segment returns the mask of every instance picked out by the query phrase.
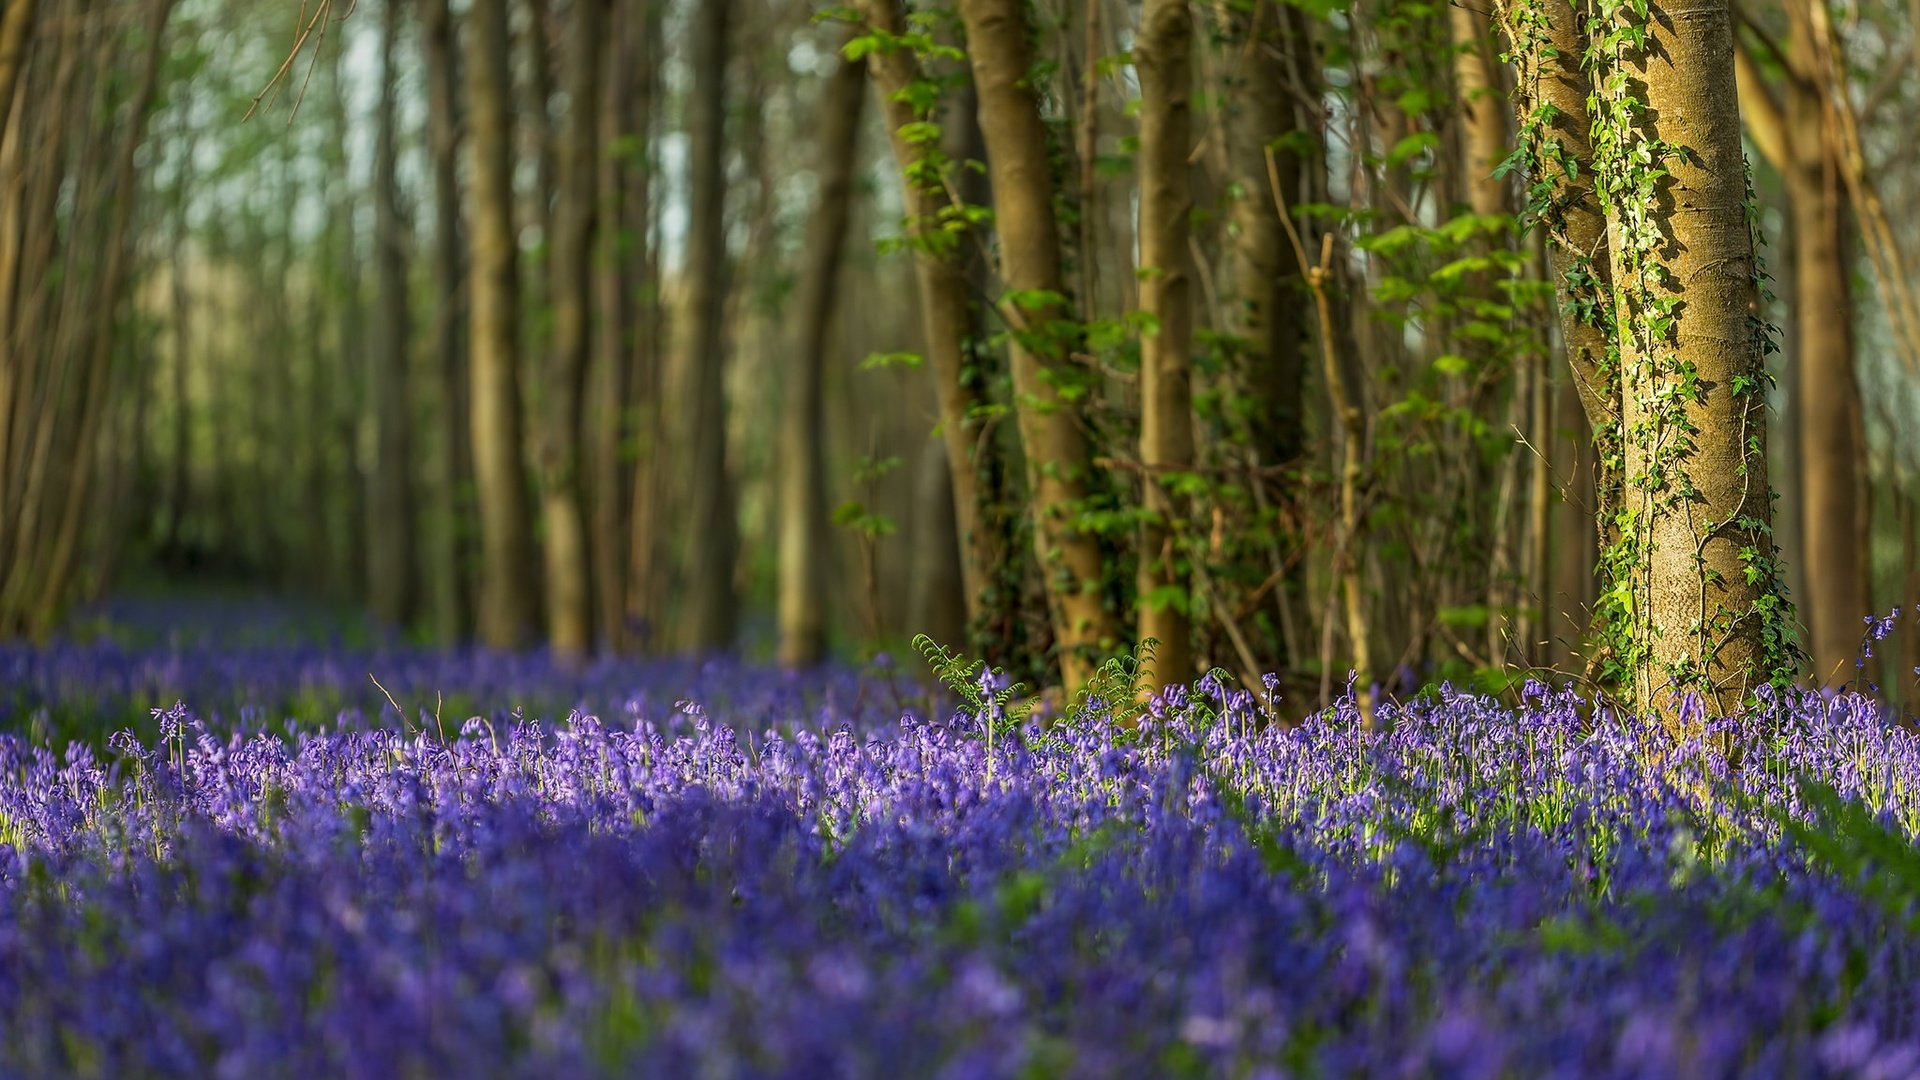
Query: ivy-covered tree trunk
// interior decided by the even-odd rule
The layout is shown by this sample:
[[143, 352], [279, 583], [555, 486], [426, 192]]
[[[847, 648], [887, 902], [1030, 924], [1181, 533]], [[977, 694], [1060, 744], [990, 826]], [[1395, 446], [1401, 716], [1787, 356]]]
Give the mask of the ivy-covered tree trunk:
[[988, 159], [1000, 243], [1003, 313], [1011, 328], [1012, 372], [1020, 434], [1025, 451], [1036, 550], [1044, 577], [1064, 683], [1070, 693], [1087, 684], [1103, 654], [1118, 642], [1117, 623], [1101, 595], [1104, 561], [1099, 539], [1077, 520], [1084, 510], [1090, 453], [1065, 384], [1074, 379], [1069, 357], [1080, 335], [1066, 303], [1047, 134], [1032, 84], [1030, 31], [1023, 0], [962, 0], [959, 7], [966, 31]]
[[[1589, 102], [1593, 88], [1583, 61], [1589, 44], [1570, 0], [1504, 0], [1496, 10], [1517, 72], [1515, 99], [1520, 144], [1528, 179], [1527, 221], [1545, 231], [1558, 302], [1562, 342], [1573, 387], [1596, 449], [1590, 462], [1575, 460], [1574, 469], [1593, 468], [1595, 477], [1560, 478], [1575, 490], [1592, 489], [1591, 511], [1597, 522], [1580, 542], [1576, 528], [1562, 527], [1556, 561], [1591, 566], [1599, 562], [1602, 576], [1611, 579], [1612, 564], [1594, 558], [1597, 540], [1611, 551], [1616, 536], [1621, 464], [1621, 399], [1607, 222], [1596, 193]], [[1573, 593], [1568, 576], [1560, 574], [1554, 640], [1564, 642], [1558, 655], [1568, 659], [1586, 631], [1585, 617], [1566, 610]], [[1612, 606], [1604, 582], [1594, 611], [1604, 619]], [[1585, 542], [1586, 551], [1575, 551], [1572, 545]]]
[[1141, 342], [1141, 453], [1144, 499], [1137, 577], [1138, 637], [1158, 644], [1146, 682], [1150, 690], [1192, 681], [1192, 651], [1187, 576], [1181, 565], [1178, 522], [1184, 500], [1170, 491], [1166, 474], [1192, 468], [1193, 452], [1189, 350], [1192, 332], [1189, 218], [1192, 208], [1189, 154], [1191, 149], [1192, 21], [1187, 0], [1148, 0], [1135, 50], [1142, 99], [1139, 137], [1141, 310], [1156, 320]]
[[1626, 607], [1623, 642], [1637, 705], [1681, 728], [1698, 725], [1680, 695], [1695, 695], [1704, 712], [1731, 712], [1760, 685], [1789, 674], [1795, 660], [1790, 607], [1784, 595], [1773, 543], [1766, 452], [1766, 330], [1757, 318], [1757, 269], [1742, 145], [1729, 0], [1668, 0], [1652, 4], [1644, 20], [1622, 5], [1602, 25], [1603, 78], [1595, 127], [1598, 181], [1607, 216], [1621, 355], [1624, 484], [1617, 590]]

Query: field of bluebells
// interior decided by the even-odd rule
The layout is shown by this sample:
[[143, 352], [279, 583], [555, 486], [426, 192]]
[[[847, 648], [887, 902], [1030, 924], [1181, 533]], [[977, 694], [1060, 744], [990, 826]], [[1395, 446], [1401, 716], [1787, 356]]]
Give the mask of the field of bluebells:
[[972, 684], [935, 694], [894, 666], [804, 678], [730, 664], [600, 665], [576, 674], [527, 658], [211, 640], [1, 648], [0, 745], [0, 1076], [1622, 1076], [1915, 1076], [1920, 1067], [1920, 743], [1863, 696], [1780, 698], [1689, 743], [1537, 683], [1508, 704], [1446, 691], [1380, 709], [1380, 733], [1363, 733], [1350, 703], [1286, 726], [1246, 692], [1212, 681], [1161, 700], [1128, 727], [1099, 699], [1048, 722], [1017, 717]]

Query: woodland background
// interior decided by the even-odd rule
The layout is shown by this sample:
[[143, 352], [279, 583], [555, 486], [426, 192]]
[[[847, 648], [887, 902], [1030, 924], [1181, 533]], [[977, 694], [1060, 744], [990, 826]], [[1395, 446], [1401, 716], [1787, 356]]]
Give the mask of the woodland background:
[[[925, 632], [1044, 686], [1151, 635], [1170, 673], [1223, 669], [1311, 706], [1340, 693], [1352, 668], [1395, 693], [1445, 678], [1502, 690], [1531, 671], [1593, 677], [1598, 538], [1594, 446], [1567, 366], [1543, 238], [1525, 227], [1533, 177], [1516, 163], [1515, 70], [1493, 12], [1418, 0], [1036, 1], [968, 30], [956, 11], [877, 0], [842, 9], [791, 0], [4, 0], [0, 29], [0, 637], [75, 633], [74, 605], [159, 586], [293, 593], [364, 610], [381, 632], [440, 643], [645, 654], [736, 651], [798, 667], [892, 649]], [[1868, 680], [1913, 703], [1920, 621], [1860, 657], [1868, 616], [1920, 598], [1920, 169], [1912, 152], [1920, 106], [1920, 10], [1901, 3], [1744, 0], [1734, 9], [1741, 116], [1771, 291], [1760, 314], [1781, 329], [1768, 420], [1776, 535], [1815, 681]], [[1020, 84], [1037, 97], [1022, 167], [988, 155], [992, 90]], [[1174, 425], [1152, 389], [1173, 370], [1191, 398]], [[1049, 618], [1048, 575], [1072, 577], [1080, 610]]]

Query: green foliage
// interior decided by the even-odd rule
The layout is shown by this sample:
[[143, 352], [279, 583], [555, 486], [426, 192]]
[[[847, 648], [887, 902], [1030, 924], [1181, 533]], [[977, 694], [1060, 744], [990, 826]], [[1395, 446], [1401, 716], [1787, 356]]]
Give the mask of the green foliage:
[[911, 644], [927, 663], [938, 681], [961, 701], [962, 709], [980, 721], [983, 735], [991, 743], [995, 736], [1016, 731], [1031, 714], [1034, 702], [1023, 698], [1024, 684], [1012, 681], [1002, 669], [989, 667], [984, 660], [971, 660], [959, 652], [945, 648], [926, 634], [914, 636]]

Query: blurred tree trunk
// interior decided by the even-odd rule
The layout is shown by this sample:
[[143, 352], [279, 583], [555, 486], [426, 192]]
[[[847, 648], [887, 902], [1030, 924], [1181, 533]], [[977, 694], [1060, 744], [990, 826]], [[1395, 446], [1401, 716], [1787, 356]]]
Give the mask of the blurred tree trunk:
[[726, 462], [727, 407], [724, 380], [728, 352], [725, 319], [728, 274], [725, 229], [726, 88], [731, 42], [732, 0], [708, 0], [700, 5], [693, 30], [691, 99], [688, 104], [689, 150], [689, 218], [685, 257], [689, 327], [678, 383], [684, 398], [676, 447], [687, 453], [687, 513], [681, 556], [686, 588], [682, 645], [693, 652], [716, 652], [733, 646], [737, 613], [734, 591], [738, 536], [732, 485]]
[[[1785, 663], [1776, 627], [1788, 609], [1776, 578], [1765, 443], [1764, 362], [1752, 319], [1756, 301], [1754, 242], [1748, 223], [1730, 8], [1725, 0], [1683, 0], [1653, 6], [1646, 18], [1644, 47], [1625, 46], [1620, 72], [1641, 95], [1630, 129], [1614, 133], [1625, 144], [1685, 148], [1660, 162], [1666, 174], [1657, 181], [1662, 200], [1684, 196], [1686, 209], [1649, 210], [1638, 204], [1609, 212], [1610, 250], [1619, 303], [1627, 492], [1637, 563], [1630, 572], [1635, 699], [1643, 711], [1682, 723], [1673, 689], [1697, 694], [1708, 713], [1731, 712]], [[1601, 178], [1625, 199], [1640, 198], [1636, 158], [1601, 162]]]
[[1508, 213], [1509, 183], [1494, 173], [1509, 154], [1509, 136], [1499, 74], [1491, 48], [1490, 29], [1486, 15], [1473, 8], [1458, 5], [1447, 8], [1453, 51], [1454, 88], [1461, 113], [1461, 140], [1465, 171], [1462, 177], [1472, 212], [1482, 216]]
[[[908, 199], [906, 228], [911, 237], [926, 353], [935, 387], [961, 559], [968, 622], [986, 643], [1008, 641], [1018, 586], [1007, 582], [1011, 542], [1003, 511], [1004, 466], [989, 427], [982, 418], [988, 373], [976, 362], [983, 343], [968, 280], [978, 239], [971, 225], [953, 204], [954, 191], [922, 165], [927, 152], [908, 136], [912, 125], [928, 119], [907, 92], [928, 77], [910, 50], [899, 45], [873, 49], [868, 55], [870, 72]], [[979, 130], [971, 109], [957, 102], [946, 120], [946, 156], [961, 162], [975, 157], [969, 147]], [[907, 32], [906, 14], [899, 0], [863, 0], [861, 7], [868, 29], [893, 39]], [[954, 184], [964, 201], [970, 174], [962, 169]], [[988, 649], [989, 659], [1003, 666], [1008, 660]], [[971, 92], [955, 95], [971, 102]]]
[[1091, 457], [1074, 409], [1061, 392], [1080, 333], [1066, 307], [1046, 131], [1028, 74], [1031, 66], [1030, 29], [1020, 0], [962, 0], [958, 8], [965, 25], [991, 179], [1000, 244], [1003, 312], [1012, 330], [1012, 369], [1021, 438], [1026, 454], [1036, 551], [1044, 575], [1064, 685], [1070, 694], [1084, 687], [1103, 656], [1119, 641], [1117, 622], [1103, 601], [1104, 560], [1098, 539], [1074, 519], [1082, 512]]
[[[335, 336], [332, 356], [316, 355], [316, 374], [328, 390], [328, 427], [319, 451], [337, 470], [327, 478], [325, 490], [339, 493], [340, 511], [333, 516], [338, 530], [327, 545], [340, 561], [336, 570], [340, 597], [358, 600], [367, 596], [366, 487], [359, 477], [359, 431], [364, 408], [363, 368], [351, 361], [365, 352], [365, 303], [359, 241], [355, 222], [357, 197], [351, 175], [349, 146], [354, 122], [349, 101], [345, 49], [335, 49], [331, 69], [331, 128], [324, 156], [334, 192], [328, 209], [329, 243], [334, 273], [325, 284], [336, 291]], [[232, 498], [223, 490], [216, 522], [217, 535], [229, 536], [237, 533]], [[217, 391], [212, 406], [215, 447], [231, 446], [220, 430], [232, 411], [221, 406]]]
[[1225, 116], [1221, 129], [1230, 226], [1225, 237], [1229, 255], [1229, 330], [1237, 337], [1242, 381], [1251, 398], [1250, 430], [1260, 465], [1282, 464], [1298, 457], [1304, 441], [1301, 398], [1308, 324], [1299, 261], [1289, 247], [1271, 189], [1275, 181], [1268, 168], [1268, 149], [1272, 146], [1277, 182], [1290, 198], [1298, 187], [1301, 161], [1288, 139], [1298, 128], [1287, 82], [1273, 75], [1269, 50], [1293, 50], [1299, 28], [1291, 25], [1289, 8], [1272, 0], [1259, 0], [1245, 13], [1221, 4], [1220, 36], [1223, 52], [1214, 89]]
[[634, 419], [633, 437], [638, 453], [630, 478], [628, 548], [624, 554], [627, 582], [623, 595], [610, 598], [624, 605], [625, 631], [642, 651], [659, 647], [663, 637], [666, 586], [671, 577], [672, 552], [661, 525], [669, 468], [665, 427], [663, 347], [666, 337], [657, 222], [663, 200], [654, 197], [660, 160], [655, 143], [661, 93], [664, 3], [651, 0], [641, 8], [634, 113], [637, 181], [631, 186], [632, 202], [626, 218], [636, 240], [630, 257], [641, 294], [635, 299], [631, 375], [622, 400]]
[[413, 424], [410, 395], [411, 316], [408, 293], [407, 249], [410, 226], [401, 213], [398, 174], [398, 74], [396, 65], [403, 0], [384, 0], [379, 47], [381, 85], [374, 168], [376, 270], [378, 286], [375, 347], [369, 353], [368, 385], [373, 404], [376, 452], [369, 475], [367, 537], [369, 608], [380, 624], [403, 628], [418, 614], [418, 561], [415, 545], [415, 496], [410, 432]]
[[467, 63], [471, 126], [470, 301], [472, 355], [471, 432], [482, 537], [483, 573], [478, 635], [487, 646], [509, 650], [524, 644], [535, 621], [529, 503], [522, 458], [523, 426], [519, 384], [520, 347], [517, 248], [513, 218], [511, 73], [508, 58], [507, 0], [475, 0], [470, 17]]
[[1593, 436], [1580, 402], [1578, 390], [1569, 372], [1558, 380], [1555, 429], [1550, 452], [1560, 493], [1553, 511], [1553, 588], [1547, 625], [1549, 665], [1562, 676], [1580, 672], [1592, 607], [1596, 566], [1598, 526], [1595, 504], [1595, 461]]
[[176, 135], [177, 170], [173, 182], [172, 226], [169, 241], [170, 326], [171, 338], [169, 405], [173, 418], [171, 433], [170, 478], [166, 491], [165, 530], [159, 543], [163, 553], [170, 556], [179, 553], [185, 538], [184, 528], [191, 501], [193, 477], [192, 411], [189, 390], [189, 373], [192, 349], [192, 306], [186, 270], [190, 196], [194, 180], [193, 145], [189, 123], [192, 108], [190, 92], [183, 90], [178, 104], [181, 120]]
[[1191, 149], [1192, 21], [1187, 0], [1148, 0], [1134, 51], [1141, 88], [1139, 149], [1141, 309], [1158, 323], [1142, 332], [1140, 382], [1144, 517], [1138, 561], [1138, 639], [1159, 642], [1145, 687], [1151, 692], [1192, 681], [1190, 595], [1180, 547], [1185, 498], [1169, 493], [1162, 474], [1192, 469], [1194, 452], [1190, 381], [1192, 318], [1189, 295], [1191, 275], [1189, 219], [1193, 208], [1188, 156]]
[[460, 145], [458, 50], [455, 28], [447, 0], [421, 0], [421, 31], [425, 69], [428, 138], [434, 197], [433, 277], [436, 313], [434, 320], [434, 370], [440, 407], [433, 435], [436, 445], [432, 498], [437, 525], [433, 558], [428, 562], [436, 638], [448, 645], [465, 639], [473, 630], [473, 587], [468, 526], [473, 453], [469, 427], [468, 363], [465, 330], [467, 297], [463, 261], [458, 156]]
[[[1519, 70], [1515, 103], [1526, 152], [1532, 162], [1531, 213], [1545, 232], [1558, 303], [1562, 345], [1573, 391], [1594, 441], [1592, 458], [1573, 454], [1572, 492], [1592, 491], [1591, 504], [1577, 504], [1592, 517], [1593, 527], [1580, 530], [1564, 508], [1557, 528], [1555, 628], [1550, 634], [1563, 661], [1572, 660], [1597, 610], [1576, 603], [1574, 597], [1598, 596], [1591, 581], [1574, 593], [1572, 575], [1597, 564], [1598, 547], [1617, 541], [1622, 459], [1621, 385], [1613, 363], [1614, 316], [1607, 225], [1595, 192], [1589, 101], [1593, 90], [1583, 63], [1587, 38], [1569, 0], [1543, 0], [1536, 20], [1528, 21], [1534, 9], [1503, 2], [1496, 11]], [[1583, 427], [1568, 416], [1561, 425], [1576, 431]], [[1609, 590], [1611, 581], [1601, 581], [1597, 590]]]
[[613, 6], [606, 36], [598, 153], [598, 240], [593, 275], [593, 295], [597, 325], [589, 378], [587, 489], [590, 498], [596, 631], [603, 649], [614, 653], [626, 649], [632, 521], [630, 441], [638, 435], [633, 406], [637, 364], [649, 362], [636, 331], [637, 295], [644, 273], [645, 215], [633, 212], [649, 203], [651, 177], [646, 164], [653, 77], [645, 53], [654, 3]]
[[599, 149], [601, 79], [608, 0], [575, 0], [570, 14], [568, 104], [559, 165], [559, 197], [553, 241], [554, 341], [546, 382], [546, 425], [541, 440], [549, 642], [557, 657], [579, 659], [592, 648], [594, 619], [589, 579], [591, 560], [583, 493], [582, 447], [585, 412], [583, 398], [592, 345], [590, 336]]
[[949, 464], [944, 440], [932, 440], [923, 451], [915, 486], [915, 520], [909, 620], [916, 633], [923, 633], [940, 643], [964, 641], [967, 627], [966, 597]]
[[1303, 392], [1311, 309], [1300, 262], [1285, 235], [1274, 187], [1292, 204], [1299, 202], [1303, 167], [1300, 139], [1313, 134], [1300, 128], [1297, 103], [1310, 96], [1302, 66], [1313, 64], [1312, 46], [1302, 13], [1275, 0], [1258, 0], [1250, 5], [1213, 5], [1213, 46], [1207, 71], [1216, 121], [1212, 159], [1227, 226], [1220, 233], [1224, 256], [1214, 330], [1229, 335], [1233, 380], [1246, 402], [1243, 438], [1221, 441], [1247, 467], [1267, 559], [1258, 573], [1280, 578], [1272, 587], [1280, 623], [1260, 661], [1280, 671], [1303, 659], [1289, 613], [1301, 607], [1305, 565], [1297, 529], [1279, 526], [1293, 493], [1273, 468], [1298, 460], [1305, 444]]
[[[86, 94], [91, 122], [69, 114], [64, 121], [87, 127], [88, 135], [74, 164], [75, 189], [67, 241], [97, 254], [97, 265], [74, 267], [71, 247], [66, 253], [58, 317], [49, 340], [33, 335], [12, 338], [27, 364], [46, 363], [54, 369], [29, 417], [35, 431], [23, 486], [0, 479], [0, 484], [18, 493], [24, 517], [0, 557], [7, 576], [0, 590], [0, 638], [21, 630], [41, 638], [52, 630], [68, 601], [101, 466], [101, 434], [108, 405], [117, 322], [127, 295], [134, 206], [141, 186], [136, 166], [157, 91], [172, 0], [146, 2], [138, 80], [123, 102], [109, 96], [110, 75], [117, 69], [111, 41], [63, 41], [63, 46], [93, 50], [92, 87]], [[97, 11], [90, 25], [97, 31], [105, 27]], [[0, 489], [0, 502], [10, 501], [10, 491]], [[14, 408], [17, 403], [0, 401], [0, 408]], [[108, 162], [95, 160], [111, 148]]]
[[0, 129], [4, 129], [11, 113], [15, 92], [34, 34], [38, 0], [10, 0], [0, 5]]
[[1807, 0], [1787, 0], [1788, 34], [1783, 97], [1766, 84], [1743, 49], [1737, 57], [1743, 116], [1755, 144], [1776, 168], [1786, 184], [1792, 243], [1793, 396], [1798, 410], [1797, 456], [1802, 564], [1806, 590], [1801, 613], [1808, 626], [1813, 677], [1821, 685], [1838, 686], [1852, 678], [1861, 648], [1864, 620], [1870, 613], [1865, 537], [1871, 535], [1861, 499], [1865, 481], [1861, 402], [1855, 370], [1850, 266], [1846, 251], [1850, 220], [1835, 117], [1827, 97], [1824, 58], [1819, 56]]
[[[555, 238], [554, 206], [557, 194], [558, 159], [552, 121], [554, 91], [553, 42], [549, 25], [554, 0], [523, 0], [518, 4], [526, 19], [518, 42], [524, 62], [517, 87], [522, 93], [509, 99], [516, 112], [518, 151], [533, 164], [532, 188], [520, 190], [524, 200], [517, 220], [537, 233], [538, 242], [530, 251], [516, 244], [516, 252], [524, 257], [520, 282], [522, 306], [528, 321], [522, 326], [524, 355], [523, 390], [537, 407], [542, 397], [541, 381], [530, 377], [533, 372], [544, 373], [552, 339], [552, 261]], [[535, 580], [536, 608], [542, 598], [538, 591], [542, 582]]]
[[[94, 127], [81, 120], [95, 112], [93, 78], [81, 79], [82, 58], [97, 52], [99, 17], [81, 18], [69, 7], [61, 7], [41, 38], [36, 63], [30, 57], [1, 148], [0, 246], [0, 639], [25, 632], [29, 609], [16, 597], [38, 547], [37, 532], [46, 455], [36, 451], [66, 414], [49, 391], [70, 365], [52, 363], [50, 351], [61, 295], [37, 285], [48, 280], [59, 251], [59, 195], [68, 174], [85, 179], [69, 155], [89, 166]], [[71, 291], [78, 294], [80, 277], [71, 278]]]
[[1902, 564], [1906, 569], [1903, 582], [1901, 599], [1907, 606], [1908, 619], [1901, 631], [1902, 658], [1898, 666], [1899, 684], [1905, 688], [1904, 698], [1908, 711], [1920, 714], [1920, 661], [1920, 499], [1911, 488], [1899, 489]]
[[822, 91], [815, 141], [819, 156], [816, 173], [818, 191], [798, 285], [791, 301], [798, 320], [793, 363], [789, 370], [780, 429], [778, 559], [778, 659], [786, 667], [810, 667], [824, 659], [826, 648], [826, 570], [827, 515], [823, 387], [829, 327], [837, 308], [838, 284], [851, 209], [866, 86], [865, 65], [858, 61], [842, 60]]

